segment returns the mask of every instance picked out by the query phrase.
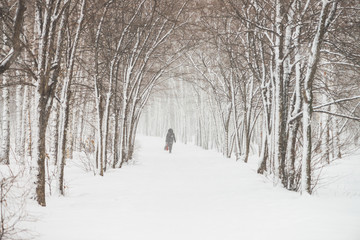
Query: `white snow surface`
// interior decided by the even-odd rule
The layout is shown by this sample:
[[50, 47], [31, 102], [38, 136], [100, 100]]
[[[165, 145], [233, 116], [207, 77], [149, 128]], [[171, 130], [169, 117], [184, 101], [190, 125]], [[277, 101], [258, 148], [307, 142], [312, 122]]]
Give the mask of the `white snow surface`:
[[360, 240], [360, 154], [342, 160], [328, 168], [323, 175], [324, 181], [328, 178], [331, 183], [323, 186], [312, 196], [305, 196], [274, 186], [272, 182], [261, 175], [256, 174], [255, 169], [249, 165], [226, 158], [214, 151], [207, 151], [192, 145], [175, 143], [172, 155], [164, 150], [164, 139], [139, 136], [135, 163], [124, 166], [122, 169], [108, 170], [104, 177], [94, 175], [76, 167], [73, 161], [69, 161], [65, 171], [67, 190], [67, 195], [63, 197], [52, 196], [47, 198], [47, 208], [37, 206], [35, 202], [30, 202], [30, 214], [36, 216], [38, 220], [27, 224], [37, 239], [42, 240], [190, 240], [289, 240]]

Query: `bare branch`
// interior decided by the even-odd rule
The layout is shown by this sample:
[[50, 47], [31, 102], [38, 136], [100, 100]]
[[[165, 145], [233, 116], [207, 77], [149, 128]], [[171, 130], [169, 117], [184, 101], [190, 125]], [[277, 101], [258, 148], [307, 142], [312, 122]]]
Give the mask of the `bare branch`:
[[341, 99], [336, 100], [332, 102], [328, 103], [313, 107], [314, 110], [317, 109], [328, 106], [334, 104], [347, 101], [355, 100], [360, 98], [360, 96], [356, 96], [354, 97], [353, 97]]
[[34, 87], [36, 87], [35, 85], [30, 82], [20, 81], [16, 81], [18, 82], [13, 82], [4, 84], [0, 84], [0, 89], [3, 88], [14, 86], [23, 85]]
[[[313, 110], [314, 110], [327, 106], [338, 103], [348, 101], [355, 100], [360, 98], [360, 96], [356, 96], [354, 97], [348, 98], [336, 100], [332, 102], [328, 103], [313, 107]], [[303, 112], [300, 112], [288, 120], [288, 123], [290, 123], [296, 120], [302, 116]], [[315, 112], [323, 112], [319, 110], [317, 111], [313, 111]]]
[[360, 121], [360, 118], [358, 117], [349, 116], [341, 114], [331, 112], [327, 111], [320, 110], [316, 110], [313, 112], [325, 113], [330, 115], [334, 115], [335, 116], [349, 119], [357, 121]]
[[7, 69], [11, 68], [10, 67], [17, 58], [21, 51], [22, 46], [21, 48], [20, 33], [22, 32], [22, 28], [24, 17], [24, 13], [26, 9], [25, 4], [25, 0], [18, 0], [18, 6], [14, 22], [14, 32], [11, 40], [12, 42], [12, 47], [4, 58], [4, 59], [0, 60], [0, 75], [4, 73]]

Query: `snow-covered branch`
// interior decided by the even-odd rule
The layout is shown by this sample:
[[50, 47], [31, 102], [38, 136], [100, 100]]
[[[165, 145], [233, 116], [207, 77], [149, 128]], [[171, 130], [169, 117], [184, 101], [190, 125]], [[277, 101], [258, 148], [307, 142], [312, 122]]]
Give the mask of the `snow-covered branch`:
[[335, 116], [349, 119], [357, 121], [360, 121], [360, 117], [350, 116], [338, 113], [331, 112], [322, 110], [314, 110], [314, 112], [323, 113]]
[[[348, 98], [341, 99], [335, 100], [335, 101], [323, 104], [316, 106], [313, 107], [314, 110], [328, 106], [339, 103], [343, 102], [350, 101], [358, 99], [360, 99], [360, 96], [357, 96]], [[288, 123], [292, 123], [291, 122], [296, 120], [302, 117], [303, 112], [299, 112], [299, 113], [295, 115], [290, 118], [289, 117]], [[316, 111], [319, 112], [321, 111]]]
[[314, 110], [317, 109], [325, 107], [331, 105], [342, 102], [356, 100], [356, 99], [360, 99], [360, 96], [356, 96], [348, 98], [347, 98], [335, 100], [336, 101], [331, 102], [316, 106], [313, 107]]

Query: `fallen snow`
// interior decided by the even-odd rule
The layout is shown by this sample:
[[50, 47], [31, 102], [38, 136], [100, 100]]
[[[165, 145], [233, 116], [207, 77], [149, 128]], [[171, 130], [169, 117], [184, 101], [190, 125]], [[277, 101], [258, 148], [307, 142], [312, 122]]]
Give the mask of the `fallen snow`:
[[[194, 146], [175, 143], [172, 155], [163, 150], [164, 139], [149, 137], [139, 137], [138, 152], [135, 163], [116, 170], [109, 170], [104, 177], [95, 176], [91, 173], [85, 173], [69, 161], [66, 169], [67, 197], [59, 197], [53, 196], [48, 198], [46, 208], [39, 207], [33, 201], [30, 205], [30, 213], [38, 218], [37, 222], [27, 223], [38, 240], [116, 240], [120, 239], [127, 240], [233, 240], [267, 240], [271, 239], [282, 240], [360, 240], [360, 160], [359, 155], [329, 167], [323, 176], [325, 180], [327, 175], [332, 182], [316, 192], [315, 196], [303, 197], [296, 193], [287, 191], [279, 187], [274, 187], [270, 181], [255, 173], [251, 167], [243, 163], [223, 158], [220, 154], [213, 151], [206, 151]], [[348, 182], [355, 178], [356, 182]]]

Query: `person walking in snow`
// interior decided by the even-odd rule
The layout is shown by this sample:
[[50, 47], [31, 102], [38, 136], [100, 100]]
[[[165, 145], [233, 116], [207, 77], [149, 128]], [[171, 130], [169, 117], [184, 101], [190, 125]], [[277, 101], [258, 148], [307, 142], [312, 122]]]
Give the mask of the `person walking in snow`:
[[174, 135], [173, 129], [170, 128], [168, 131], [167, 135], [166, 136], [166, 144], [168, 148], [170, 154], [172, 152], [172, 148], [173, 142], [176, 142], [175, 133]]

